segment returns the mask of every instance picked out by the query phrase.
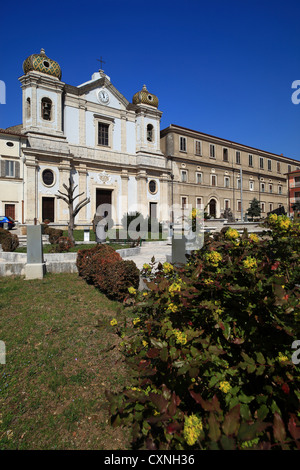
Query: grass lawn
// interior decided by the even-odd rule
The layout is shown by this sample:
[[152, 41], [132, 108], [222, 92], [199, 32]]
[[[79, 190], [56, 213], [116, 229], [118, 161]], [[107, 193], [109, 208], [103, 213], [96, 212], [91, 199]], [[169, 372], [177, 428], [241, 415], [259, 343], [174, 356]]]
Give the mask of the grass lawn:
[[25, 280], [19, 277], [0, 278], [0, 339], [6, 343], [6, 364], [0, 364], [0, 449], [41, 449], [124, 450], [129, 448], [128, 431], [119, 428], [115, 429], [108, 424], [108, 403], [105, 397], [105, 389], [117, 391], [130, 383], [130, 371], [127, 370], [118, 347], [119, 339], [110, 329], [109, 322], [112, 318], [118, 318], [119, 303], [109, 300], [92, 286], [83, 281], [77, 274], [47, 274], [43, 280]]

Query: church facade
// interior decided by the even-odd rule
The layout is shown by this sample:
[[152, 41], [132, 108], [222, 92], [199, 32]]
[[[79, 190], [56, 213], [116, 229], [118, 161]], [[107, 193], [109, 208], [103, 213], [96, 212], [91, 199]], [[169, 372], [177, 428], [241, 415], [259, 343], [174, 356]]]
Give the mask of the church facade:
[[47, 219], [57, 225], [68, 225], [68, 208], [65, 202], [57, 198], [58, 191], [64, 192], [71, 176], [76, 186], [77, 203], [88, 196], [90, 202], [81, 209], [76, 218], [76, 225], [90, 225], [97, 211], [108, 211], [116, 227], [120, 226], [125, 213], [139, 211], [144, 217], [151, 216], [162, 222], [174, 222], [173, 208], [177, 209], [177, 215], [188, 206], [202, 208], [212, 217], [221, 217], [226, 209], [231, 209], [234, 219], [241, 219], [245, 214], [252, 199], [256, 197], [260, 202], [263, 216], [281, 206], [288, 210], [288, 194], [287, 173], [299, 169], [299, 161], [267, 152], [172, 124], [166, 129], [160, 130], [161, 112], [158, 108], [158, 98], [144, 86], [129, 101], [116, 89], [107, 75], [101, 70], [93, 74], [90, 80], [78, 86], [63, 83], [61, 68], [57, 62], [49, 58], [42, 48], [41, 53], [30, 55], [23, 63], [23, 75], [19, 78], [22, 90], [22, 125], [0, 131], [0, 215], [9, 215], [19, 222], [29, 224], [42, 222]]
[[21, 132], [26, 138], [26, 145], [21, 148], [25, 161], [25, 202], [24, 217], [27, 223], [41, 222], [46, 219], [59, 224], [66, 224], [68, 220], [68, 206], [62, 201], [55, 197], [58, 191], [65, 192], [64, 185], [68, 186], [70, 174], [77, 188], [78, 202], [85, 197], [90, 197], [90, 202], [78, 213], [76, 224], [90, 224], [98, 208], [104, 204], [111, 208], [110, 214], [116, 225], [120, 225], [122, 217], [127, 212], [139, 211], [145, 216], [152, 215], [161, 220], [167, 220], [168, 175], [166, 171], [165, 158], [160, 149], [160, 121], [162, 112], [158, 110], [158, 98], [147, 90], [146, 85], [133, 96], [131, 103], [114, 87], [107, 75], [102, 71], [93, 74], [92, 79], [78, 86], [66, 84], [61, 79], [61, 70], [59, 64], [51, 59], [41, 50], [40, 54], [33, 54], [24, 61], [23, 66], [24, 75], [20, 77], [23, 97], [23, 122]]

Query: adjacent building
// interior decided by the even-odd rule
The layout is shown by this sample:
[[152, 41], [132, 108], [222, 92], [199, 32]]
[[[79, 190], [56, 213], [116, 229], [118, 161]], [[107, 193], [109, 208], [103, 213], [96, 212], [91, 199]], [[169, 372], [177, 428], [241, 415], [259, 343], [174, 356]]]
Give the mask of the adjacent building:
[[298, 166], [298, 169], [294, 171], [289, 172], [287, 176], [288, 180], [289, 198], [288, 206], [289, 208], [289, 212], [292, 217], [295, 213], [294, 209], [294, 205], [298, 202], [299, 208], [296, 213], [300, 212], [300, 170]]
[[161, 149], [166, 157], [167, 165], [173, 176], [173, 181], [170, 185], [169, 199], [183, 209], [187, 204], [197, 208], [203, 207], [211, 217], [220, 218], [226, 209], [230, 209], [235, 219], [240, 219], [245, 215], [251, 201], [255, 198], [260, 202], [263, 217], [276, 208], [283, 206], [287, 210], [288, 188], [286, 173], [300, 167], [299, 161], [217, 137], [172, 124], [161, 131]]

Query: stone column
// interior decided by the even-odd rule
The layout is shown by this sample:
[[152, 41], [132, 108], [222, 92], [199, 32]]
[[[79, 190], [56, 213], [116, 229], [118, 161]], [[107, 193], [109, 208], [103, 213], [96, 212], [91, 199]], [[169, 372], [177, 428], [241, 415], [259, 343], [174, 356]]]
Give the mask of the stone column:
[[37, 161], [35, 157], [31, 156], [26, 156], [26, 162], [25, 166], [26, 176], [26, 224], [34, 224], [34, 219], [38, 217], [37, 210], [37, 183], [36, 178], [37, 166]]
[[[79, 198], [77, 198], [74, 204], [75, 205], [82, 200], [87, 197], [87, 174], [86, 165], [81, 163], [77, 169], [79, 177], [78, 190], [79, 194], [83, 192], [84, 194]], [[88, 223], [92, 221], [87, 221], [87, 205], [82, 208], [78, 214], [78, 220], [77, 224]]]
[[[59, 190], [64, 193], [68, 192], [63, 186], [64, 183], [68, 188], [69, 184], [70, 171], [71, 169], [69, 160], [61, 160], [59, 167]], [[61, 223], [68, 223], [69, 218], [68, 205], [64, 201], [60, 199], [56, 199], [56, 206], [57, 208], [56, 215], [57, 213], [56, 222]]]
[[137, 181], [137, 199], [138, 211], [145, 217], [149, 216], [148, 215], [148, 210], [147, 189], [147, 175], [145, 170], [141, 170], [137, 175], [136, 179]]
[[119, 223], [121, 223], [122, 216], [126, 213], [128, 212], [128, 179], [129, 181], [128, 171], [123, 169], [121, 173], [121, 181], [122, 185], [121, 198], [121, 213], [119, 219]]

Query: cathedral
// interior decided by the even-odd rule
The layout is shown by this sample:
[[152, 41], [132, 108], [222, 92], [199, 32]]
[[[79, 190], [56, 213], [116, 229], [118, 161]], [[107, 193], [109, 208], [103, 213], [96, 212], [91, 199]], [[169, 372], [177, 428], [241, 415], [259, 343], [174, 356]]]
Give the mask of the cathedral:
[[158, 98], [148, 90], [145, 85], [135, 94], [130, 102], [116, 89], [106, 74], [101, 70], [93, 74], [90, 80], [78, 86], [63, 83], [60, 64], [48, 57], [43, 49], [37, 54], [32, 54], [23, 63], [23, 75], [19, 78], [22, 90], [23, 122], [21, 128], [17, 126], [8, 130], [12, 136], [20, 131], [23, 139], [17, 154], [21, 152], [21, 161], [13, 161], [18, 172], [15, 176], [23, 180], [23, 196], [18, 200], [23, 201], [23, 208], [17, 202], [14, 217], [18, 220], [29, 224], [46, 220], [60, 224], [66, 224], [68, 220], [68, 206], [54, 196], [60, 191], [65, 192], [64, 185], [68, 186], [70, 175], [74, 182], [79, 199], [87, 197], [91, 200], [79, 213], [76, 220], [78, 225], [91, 223], [98, 207], [105, 205], [112, 208], [110, 215], [117, 226], [121, 223], [122, 216], [128, 212], [139, 211], [145, 216], [151, 215], [161, 220], [167, 220], [168, 176], [166, 171], [165, 158], [160, 149], [160, 121], [162, 113], [158, 108]]
[[76, 86], [62, 82], [61, 66], [41, 49], [40, 53], [31, 55], [23, 61], [23, 74], [19, 79], [22, 90], [22, 124], [5, 129], [0, 129], [0, 216], [8, 215], [22, 224], [40, 223], [46, 220], [65, 227], [69, 219], [68, 205], [56, 196], [59, 191], [64, 193], [71, 177], [76, 187], [77, 203], [88, 197], [90, 202], [82, 208], [75, 219], [77, 226], [90, 226], [95, 215], [109, 215], [116, 228], [121, 226], [123, 214], [139, 211], [144, 217], [153, 217], [162, 222], [176, 222], [174, 208], [178, 215], [187, 207], [204, 208], [209, 217], [221, 218], [230, 210], [234, 220], [244, 220], [247, 209], [254, 197], [259, 201], [263, 217], [273, 210], [282, 207], [289, 211], [289, 191], [287, 174], [299, 170], [299, 161], [282, 155], [272, 153], [173, 124], [160, 131], [161, 112], [158, 108], [158, 97], [144, 86], [136, 92], [130, 101], [117, 90], [102, 69], [94, 73], [89, 81]]

